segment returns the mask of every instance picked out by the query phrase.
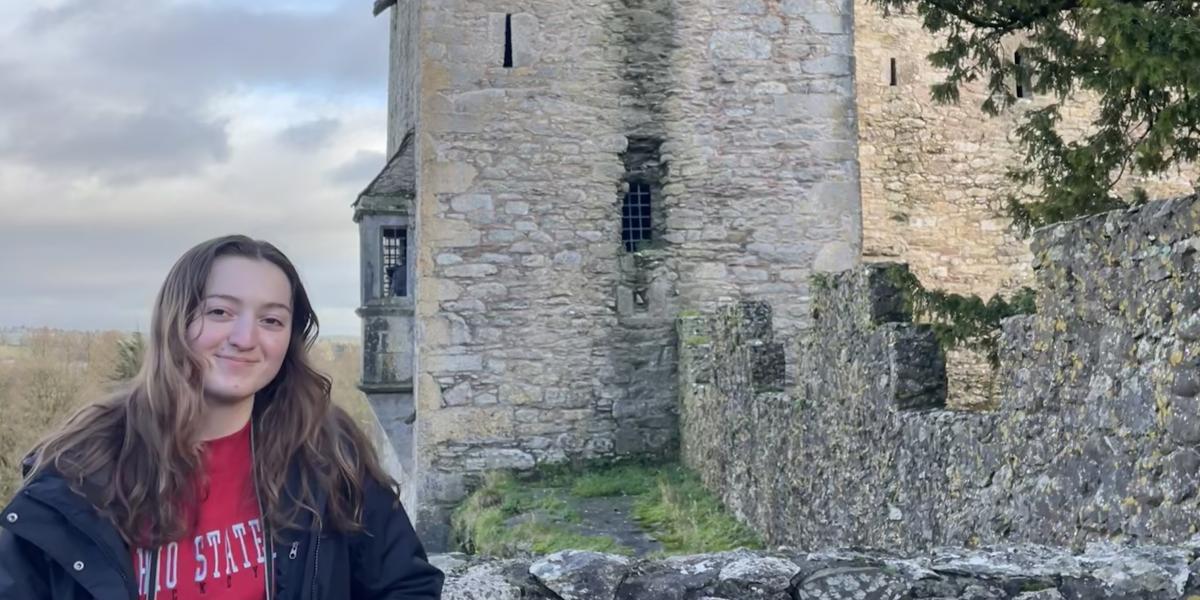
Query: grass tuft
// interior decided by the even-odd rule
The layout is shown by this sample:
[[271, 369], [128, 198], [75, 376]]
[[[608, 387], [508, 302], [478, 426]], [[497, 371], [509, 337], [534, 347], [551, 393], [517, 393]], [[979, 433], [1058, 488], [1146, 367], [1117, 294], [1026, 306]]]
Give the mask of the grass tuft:
[[725, 551], [741, 547], [759, 549], [763, 547], [762, 542], [754, 532], [734, 519], [693, 474], [677, 466], [666, 470], [658, 477], [657, 484], [649, 493], [642, 496], [635, 505], [635, 518], [664, 545], [664, 554], [690, 554]]

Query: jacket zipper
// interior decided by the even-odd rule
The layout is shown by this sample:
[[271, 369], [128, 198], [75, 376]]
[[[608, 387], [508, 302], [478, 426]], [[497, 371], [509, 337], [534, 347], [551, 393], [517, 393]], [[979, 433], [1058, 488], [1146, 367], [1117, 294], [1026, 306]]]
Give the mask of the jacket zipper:
[[319, 571], [319, 556], [321, 533], [321, 528], [319, 528], [316, 534], [314, 557], [312, 585], [312, 593], [311, 600], [317, 600]]

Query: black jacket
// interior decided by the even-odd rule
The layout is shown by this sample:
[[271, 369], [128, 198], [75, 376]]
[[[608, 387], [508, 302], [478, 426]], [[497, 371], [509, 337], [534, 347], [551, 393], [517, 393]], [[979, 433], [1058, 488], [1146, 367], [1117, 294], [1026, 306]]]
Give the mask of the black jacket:
[[[135, 578], [129, 550], [110, 521], [100, 516], [89, 500], [71, 490], [62, 478], [47, 470], [23, 487], [0, 516], [0, 600], [136, 600]], [[279, 532], [268, 556], [274, 555], [272, 600], [434, 600], [440, 598], [444, 574], [430, 564], [404, 510], [392, 491], [373, 481], [366, 488], [363, 533], [349, 534], [328, 530], [318, 532], [309, 527]]]

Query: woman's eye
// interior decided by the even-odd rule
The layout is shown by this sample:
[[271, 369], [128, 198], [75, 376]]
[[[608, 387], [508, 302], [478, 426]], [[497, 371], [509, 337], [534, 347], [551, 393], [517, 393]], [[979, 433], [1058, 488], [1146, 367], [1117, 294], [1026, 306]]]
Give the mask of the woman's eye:
[[274, 318], [268, 318], [264, 320], [267, 324], [274, 326], [279, 326], [281, 327], [285, 324], [281, 320]]
[[230, 313], [224, 309], [220, 308], [214, 308], [207, 311], [207, 314], [215, 316], [226, 316]]

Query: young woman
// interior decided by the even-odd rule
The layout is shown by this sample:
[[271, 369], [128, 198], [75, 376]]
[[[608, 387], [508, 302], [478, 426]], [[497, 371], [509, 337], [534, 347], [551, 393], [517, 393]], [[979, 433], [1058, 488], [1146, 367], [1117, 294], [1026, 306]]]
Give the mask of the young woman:
[[330, 404], [330, 381], [311, 367], [305, 352], [317, 335], [317, 320], [294, 266], [275, 246], [240, 235], [206, 241], [185, 253], [167, 275], [156, 302], [144, 366], [126, 390], [84, 408], [40, 442], [25, 463], [26, 483], [0, 517], [0, 600], [373, 600], [420, 600], [440, 598], [443, 574], [431, 565], [396, 495], [395, 484], [382, 470], [369, 441], [344, 411]]

